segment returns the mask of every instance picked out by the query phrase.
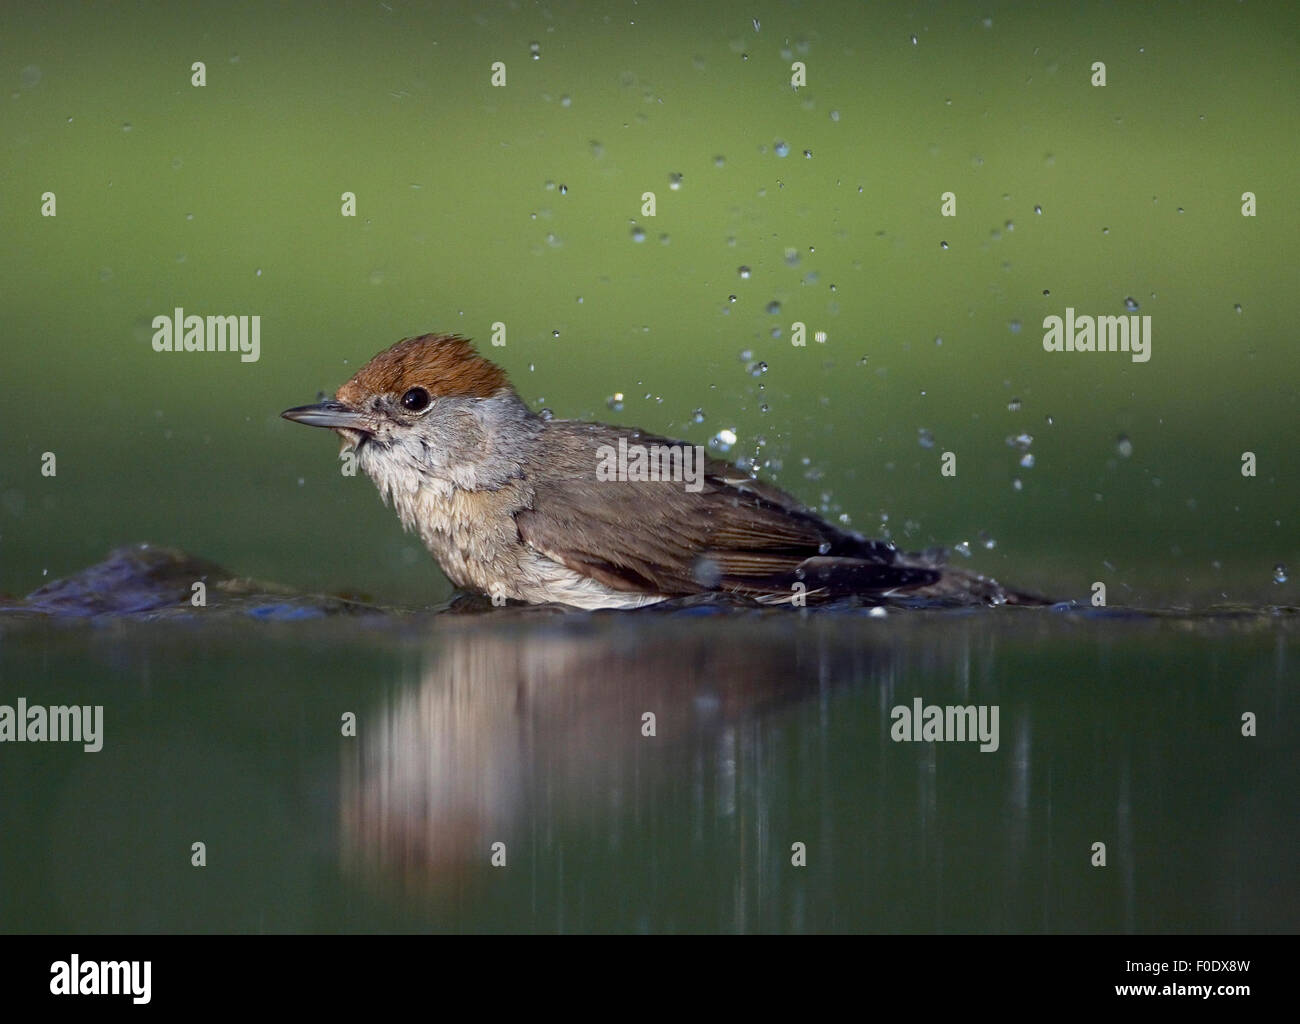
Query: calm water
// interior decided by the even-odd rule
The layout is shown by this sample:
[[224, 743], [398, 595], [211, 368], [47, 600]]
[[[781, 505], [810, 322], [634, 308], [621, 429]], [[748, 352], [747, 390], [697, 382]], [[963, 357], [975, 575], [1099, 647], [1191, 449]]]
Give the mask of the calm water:
[[[65, 744], [5, 745], [0, 845], [0, 925], [6, 931], [1082, 931], [1293, 931], [1300, 922], [1294, 855], [1300, 840], [1295, 615], [1245, 614], [1193, 619], [1014, 610], [813, 614], [692, 612], [574, 615], [508, 610], [499, 613], [310, 621], [11, 623], [0, 637], [0, 684], [7, 699], [104, 704], [104, 746], [98, 754]], [[997, 705], [999, 749], [982, 753], [976, 743], [894, 742], [889, 711], [919, 698], [938, 705]], [[193, 842], [206, 843], [207, 867], [190, 866]], [[1242, 738], [1241, 715], [1257, 715], [1258, 737]], [[792, 866], [792, 843], [805, 843], [806, 867]], [[1106, 844], [1106, 867], [1091, 867], [1095, 842]], [[341, 736], [344, 713], [356, 714], [356, 737]], [[494, 843], [504, 843], [505, 866], [491, 866]], [[644, 713], [654, 713], [655, 736], [643, 736]]]

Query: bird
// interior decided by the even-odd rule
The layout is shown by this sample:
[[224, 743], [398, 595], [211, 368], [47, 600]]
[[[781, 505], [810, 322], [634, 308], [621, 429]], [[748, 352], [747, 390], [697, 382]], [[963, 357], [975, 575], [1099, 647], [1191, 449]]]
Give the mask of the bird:
[[341, 439], [341, 458], [349, 451], [408, 530], [415, 532], [456, 588], [492, 597], [493, 603], [559, 604], [581, 609], [634, 609], [705, 594], [764, 605], [804, 606], [839, 601], [877, 605], [903, 598], [972, 604], [1034, 604], [1042, 601], [975, 573], [948, 568], [932, 556], [902, 553], [894, 544], [834, 526], [787, 492], [693, 445], [630, 427], [545, 417], [528, 408], [503, 369], [479, 353], [469, 338], [433, 333], [403, 339], [373, 357], [329, 399], [283, 411], [289, 421], [335, 431]]

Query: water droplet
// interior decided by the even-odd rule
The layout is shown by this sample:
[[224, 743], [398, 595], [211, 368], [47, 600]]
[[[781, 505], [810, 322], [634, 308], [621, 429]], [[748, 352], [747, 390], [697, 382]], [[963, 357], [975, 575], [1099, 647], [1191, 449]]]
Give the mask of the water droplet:
[[971, 558], [972, 552], [969, 541], [963, 541], [954, 545], [954, 550], [958, 553], [967, 558]]
[[839, 122], [840, 118], [840, 112], [837, 110], [831, 110], [829, 115], [831, 122]]
[[790, 149], [788, 144], [782, 140], [778, 140], [774, 146], [774, 151], [777, 157], [782, 158], [787, 157]]
[[918, 444], [925, 449], [931, 449], [935, 447], [935, 440], [931, 431], [926, 428], [918, 428]]
[[692, 579], [701, 587], [707, 589], [715, 589], [722, 579], [722, 570], [714, 559], [707, 557], [700, 557], [694, 563], [691, 568]]
[[675, 172], [669, 174], [669, 188], [673, 191], [679, 191], [681, 188], [683, 175]]
[[646, 234], [643, 228], [638, 225], [633, 225], [631, 232], [631, 238], [636, 243], [643, 243], [646, 237]]
[[949, 243], [946, 241], [941, 241], [940, 243], [941, 249], [945, 250], [949, 250]]
[[559, 187], [559, 191], [561, 195], [567, 195], [568, 189], [566, 184], [561, 184]]
[[737, 295], [733, 293], [728, 296], [728, 303], [735, 303], [737, 300]]
[[1022, 327], [1021, 321], [1019, 319], [1010, 321], [1009, 326], [1011, 333], [1015, 334], [1019, 333]]
[[1033, 211], [1035, 215], [1042, 215], [1042, 205], [1034, 205]]
[[1026, 452], [1019, 461], [1020, 466], [1027, 469], [1035, 467], [1035, 457], [1031, 452]]
[[128, 133], [132, 131], [134, 127], [128, 122], [123, 124], [121, 129], [124, 133]]
[[748, 367], [751, 376], [761, 376], [767, 373], [768, 369], [768, 364], [764, 361], [759, 361], [752, 364]]
[[716, 155], [713, 159], [714, 166], [718, 168], [724, 167], [726, 162], [725, 156], [721, 155]]
[[807, 159], [812, 159], [812, 153], [810, 149], [804, 149], [803, 152], [803, 156]]
[[738, 268], [738, 274], [741, 279], [749, 280], [752, 272], [750, 266], [743, 265]]
[[1013, 437], [1007, 437], [1006, 442], [1008, 446], [1016, 448], [1023, 452], [1027, 451], [1033, 445], [1034, 437], [1026, 432], [1023, 432]]
[[622, 411], [624, 407], [624, 395], [620, 391], [610, 396], [606, 399], [606, 406], [613, 411]]
[[112, 269], [108, 267], [102, 267], [99, 272], [99, 281], [106, 283], [112, 280], [114, 276], [114, 273]]
[[1023, 490], [1023, 482], [1019, 478], [1015, 478], [1012, 482], [1013, 489], [1018, 492]]
[[709, 441], [709, 446], [717, 450], [724, 452], [729, 451], [736, 442], [737, 436], [733, 430], [729, 429], [722, 429], [715, 434]]
[[1277, 584], [1282, 584], [1288, 582], [1287, 567], [1282, 563], [1277, 563], [1273, 569], [1273, 581]]
[[1127, 435], [1121, 434], [1118, 438], [1116, 444], [1116, 449], [1119, 455], [1124, 458], [1128, 458], [1132, 455], [1133, 449], [1133, 445]]
[[548, 408], [542, 408], [538, 414], [541, 419], [548, 421], [552, 419], [554, 414], [552, 410]]
[[572, 101], [570, 95], [565, 94], [560, 97], [560, 103], [563, 108], [570, 108]]
[[992, 550], [996, 547], [996, 540], [985, 531], [981, 530], [978, 535], [978, 537], [985, 549]]
[[1045, 296], [1050, 296], [1050, 289], [1043, 289], [1041, 293]]
[[558, 329], [553, 329], [552, 334], [553, 338], [559, 338], [561, 333]]
[[1020, 398], [1016, 397], [1010, 400], [1007, 405], [1008, 412], [1019, 412], [1022, 407], [1022, 402]]
[[703, 409], [695, 409], [692, 414], [692, 420], [696, 423], [702, 423], [706, 419]]
[[1242, 312], [1242, 307], [1240, 303], [1235, 303], [1233, 307], [1234, 311], [1239, 314]]
[[918, 45], [918, 38], [916, 34], [911, 34], [909, 38], [911, 45], [916, 46]]
[[1127, 310], [1132, 311], [1136, 311], [1140, 308], [1138, 303], [1132, 296], [1124, 298], [1124, 305]]
[[540, 44], [534, 41], [529, 43], [529, 51], [530, 55], [533, 60], [540, 60]]
[[781, 311], [781, 305], [779, 301], [773, 300], [765, 306], [765, 312], [769, 315], [779, 315]]
[[747, 363], [751, 361], [753, 357], [752, 349], [743, 349], [738, 355], [739, 360], [743, 363]]

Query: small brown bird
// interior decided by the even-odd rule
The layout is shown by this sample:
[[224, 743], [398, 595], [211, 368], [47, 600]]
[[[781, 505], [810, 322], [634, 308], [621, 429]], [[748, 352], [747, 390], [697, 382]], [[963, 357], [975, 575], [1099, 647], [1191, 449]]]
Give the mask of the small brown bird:
[[741, 595], [765, 604], [802, 604], [853, 597], [879, 601], [905, 593], [983, 603], [1039, 603], [976, 574], [956, 571], [829, 524], [786, 493], [691, 445], [625, 427], [545, 418], [530, 411], [502, 371], [459, 336], [427, 335], [403, 340], [374, 357], [328, 401], [284, 411], [291, 421], [336, 430], [408, 529], [415, 530], [452, 582], [461, 588], [528, 603], [555, 602], [587, 609], [636, 607], [708, 591]]

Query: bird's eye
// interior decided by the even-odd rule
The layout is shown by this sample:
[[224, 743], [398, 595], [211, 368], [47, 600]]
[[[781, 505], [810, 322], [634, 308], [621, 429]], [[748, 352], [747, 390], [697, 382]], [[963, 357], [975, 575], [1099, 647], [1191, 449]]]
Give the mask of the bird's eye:
[[401, 403], [408, 411], [419, 412], [428, 408], [432, 401], [430, 393], [424, 387], [416, 387], [409, 390], [402, 396]]

